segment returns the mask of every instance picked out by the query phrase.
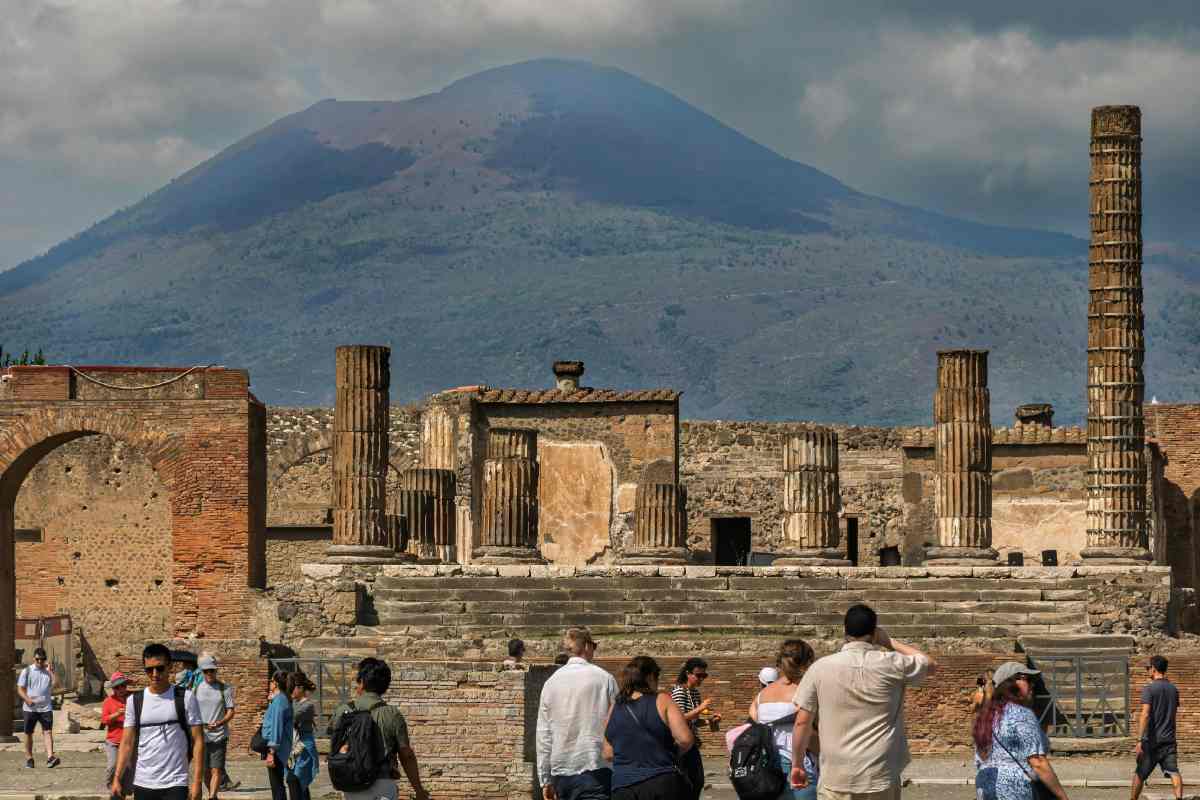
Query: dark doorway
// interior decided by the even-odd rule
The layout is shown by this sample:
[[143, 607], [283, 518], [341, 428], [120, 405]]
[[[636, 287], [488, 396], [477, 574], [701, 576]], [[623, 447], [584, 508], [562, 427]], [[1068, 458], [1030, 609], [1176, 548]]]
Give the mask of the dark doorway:
[[858, 541], [858, 519], [855, 517], [845, 517], [845, 539], [847, 558], [853, 566], [859, 566]]
[[901, 557], [898, 547], [894, 546], [890, 546], [881, 549], [879, 553], [879, 565], [884, 567], [891, 566], [901, 566]]
[[716, 518], [712, 521], [712, 530], [714, 561], [715, 565], [734, 566], [744, 566], [749, 564], [751, 549], [751, 518]]

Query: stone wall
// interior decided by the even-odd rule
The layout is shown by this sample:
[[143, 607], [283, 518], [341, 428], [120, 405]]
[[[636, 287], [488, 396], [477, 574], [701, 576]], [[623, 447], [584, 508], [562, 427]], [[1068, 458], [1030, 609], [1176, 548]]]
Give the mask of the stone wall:
[[69, 613], [80, 635], [104, 672], [113, 672], [118, 645], [131, 634], [151, 641], [171, 634], [172, 548], [170, 511], [166, 491], [147, 459], [134, 447], [106, 436], [90, 436], [64, 444], [35, 466], [22, 485], [16, 504], [16, 528], [26, 531], [15, 543], [17, 613], [21, 618]]
[[1147, 435], [1155, 440], [1165, 458], [1160, 502], [1167, 532], [1166, 552], [1168, 561], [1176, 571], [1176, 578], [1180, 585], [1200, 589], [1200, 554], [1196, 546], [1197, 515], [1200, 510], [1200, 432], [1200, 404], [1149, 404], [1144, 406]]

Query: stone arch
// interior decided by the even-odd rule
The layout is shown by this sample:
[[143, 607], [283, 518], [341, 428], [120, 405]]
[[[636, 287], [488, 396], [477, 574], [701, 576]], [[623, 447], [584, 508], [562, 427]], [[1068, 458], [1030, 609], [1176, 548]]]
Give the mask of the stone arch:
[[294, 439], [270, 457], [267, 473], [267, 486], [271, 487], [290, 469], [311, 456], [332, 448], [332, 430], [323, 430]]
[[[172, 570], [171, 623], [177, 637], [244, 638], [251, 635], [250, 585], [263, 558], [262, 511], [265, 458], [256, 457], [265, 442], [265, 409], [245, 391], [245, 384], [216, 387], [216, 379], [245, 374], [214, 371], [208, 396], [174, 399], [151, 398], [75, 400], [67, 371], [61, 368], [29, 368], [31, 394], [41, 380], [54, 391], [27, 399], [0, 398], [0, 472], [0, 674], [12, 674], [15, 592], [14, 513], [17, 494], [32, 468], [48, 454], [69, 441], [92, 435], [106, 435], [137, 450], [149, 463], [164, 487], [171, 520]], [[11, 681], [0, 683], [0, 707], [12, 707], [14, 688]], [[11, 734], [11, 720], [0, 715], [0, 736]]]

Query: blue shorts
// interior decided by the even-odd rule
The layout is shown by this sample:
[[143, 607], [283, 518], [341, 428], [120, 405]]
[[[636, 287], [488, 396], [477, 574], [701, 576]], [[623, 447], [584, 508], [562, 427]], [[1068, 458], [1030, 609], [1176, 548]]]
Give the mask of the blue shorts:
[[41, 725], [43, 731], [52, 731], [53, 725], [53, 711], [41, 712], [35, 712], [23, 711], [24, 733], [29, 734], [33, 733], [37, 725]]

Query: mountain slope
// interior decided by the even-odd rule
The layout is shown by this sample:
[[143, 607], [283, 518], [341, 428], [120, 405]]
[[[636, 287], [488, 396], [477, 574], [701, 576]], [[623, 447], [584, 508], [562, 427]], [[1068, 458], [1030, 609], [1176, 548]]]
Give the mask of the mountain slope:
[[[1070, 236], [964, 222], [858, 193], [818, 170], [781, 157], [658, 88], [618, 70], [565, 61], [535, 61], [480, 73], [435, 94], [402, 102], [323, 102], [279, 120], [74, 239], [0, 276], [0, 342], [13, 346], [29, 341], [67, 361], [218, 362], [251, 368], [256, 393], [270, 402], [331, 402], [333, 345], [354, 341], [392, 343], [397, 400], [464, 383], [544, 385], [552, 358], [585, 358], [593, 385], [670, 385], [684, 390], [684, 413], [705, 416], [791, 417], [905, 423], [928, 420], [935, 349], [959, 345], [992, 347], [994, 414], [1002, 422], [1018, 402], [1049, 399], [1066, 419], [1078, 418], [1082, 407], [1086, 245]], [[1147, 267], [1150, 389], [1177, 400], [1195, 381], [1186, 354], [1196, 331], [1187, 312], [1197, 296], [1191, 256], [1168, 255]]]

